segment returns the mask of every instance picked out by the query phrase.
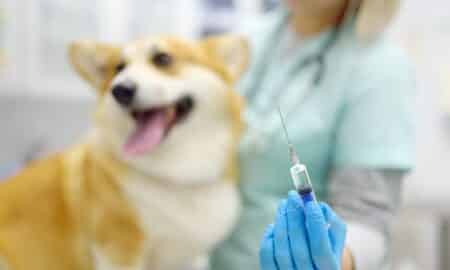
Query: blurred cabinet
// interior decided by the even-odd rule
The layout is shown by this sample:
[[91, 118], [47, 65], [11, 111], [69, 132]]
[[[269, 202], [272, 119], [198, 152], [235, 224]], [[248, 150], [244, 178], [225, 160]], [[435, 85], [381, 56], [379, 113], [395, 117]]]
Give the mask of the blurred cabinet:
[[231, 29], [235, 29], [245, 20], [264, 11], [265, 9], [265, 1], [261, 0], [246, 1], [232, 0], [202, 0], [201, 2], [200, 17], [202, 22], [199, 31], [199, 35], [204, 36], [225, 32]]
[[95, 38], [99, 36], [100, 29], [99, 27], [97, 9], [98, 5], [95, 0], [0, 0], [0, 11], [4, 18], [0, 24], [1, 49], [5, 56], [5, 63], [0, 73], [0, 94], [12, 95], [29, 93], [44, 95], [83, 95], [83, 91], [76, 92], [72, 90], [77, 86], [85, 87], [74, 78], [67, 61], [66, 54], [67, 43], [71, 40], [82, 37]]
[[74, 78], [73, 73], [67, 61], [67, 45], [71, 40], [82, 38], [91, 39], [95, 39], [99, 37], [101, 31], [98, 13], [98, 8], [100, 4], [98, 0], [35, 0], [28, 3], [29, 11], [29, 22], [27, 26], [28, 32], [27, 36], [29, 40], [28, 46], [29, 56], [26, 61], [26, 65], [28, 68], [28, 83], [32, 91], [38, 91], [37, 93], [51, 94], [61, 92], [61, 94], [74, 95], [83, 93], [80, 89], [78, 94], [77, 89], [73, 89], [80, 86], [79, 82]]
[[248, 0], [244, 1], [232, 0], [75, 0], [0, 0], [0, 51], [4, 64], [0, 70], [0, 94], [9, 93], [23, 93], [59, 97], [90, 96], [89, 88], [73, 72], [67, 60], [66, 50], [68, 42], [78, 39], [95, 39], [110, 42], [122, 42], [135, 38], [156, 34], [167, 33], [185, 36], [199, 36], [207, 32], [221, 32], [234, 27], [236, 23], [242, 19], [264, 10], [264, 0]]
[[24, 93], [28, 94], [61, 97], [82, 97], [91, 95], [87, 87], [73, 72], [67, 60], [67, 46], [70, 41], [78, 39], [93, 39], [111, 42], [121, 42], [134, 38], [159, 33], [170, 33], [191, 36], [195, 35], [196, 29], [195, 21], [197, 8], [195, 3], [199, 1], [181, 0], [76, 0], [0, 0], [0, 53], [2, 61], [0, 72], [0, 94], [17, 94]]
[[17, 53], [16, 46], [17, 28], [16, 17], [15, 19], [14, 14], [16, 3], [13, 1], [9, 0], [0, 0], [0, 80], [6, 78], [10, 81], [14, 81], [15, 79], [17, 64], [15, 60], [15, 57]]
[[200, 5], [199, 1], [187, 0], [156, 0], [151, 1], [137, 0], [129, 0], [130, 6], [130, 16], [128, 22], [128, 39], [140, 37], [144, 35], [170, 33], [185, 36], [195, 36], [198, 30], [199, 26], [198, 14]]

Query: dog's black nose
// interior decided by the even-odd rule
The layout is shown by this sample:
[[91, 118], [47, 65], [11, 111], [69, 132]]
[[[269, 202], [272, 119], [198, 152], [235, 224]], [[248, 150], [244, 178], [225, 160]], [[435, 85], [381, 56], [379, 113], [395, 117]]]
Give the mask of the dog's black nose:
[[122, 83], [117, 85], [113, 87], [112, 91], [112, 95], [113, 95], [117, 102], [123, 106], [128, 106], [132, 104], [136, 91], [136, 85], [133, 83], [128, 82], [126, 83]]

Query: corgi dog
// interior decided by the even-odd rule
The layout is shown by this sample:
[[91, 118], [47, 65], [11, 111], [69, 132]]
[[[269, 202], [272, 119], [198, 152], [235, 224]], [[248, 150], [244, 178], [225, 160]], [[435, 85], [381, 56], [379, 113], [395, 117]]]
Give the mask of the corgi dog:
[[243, 126], [241, 115], [243, 104], [241, 97], [231, 88], [245, 70], [249, 56], [247, 43], [242, 38], [232, 35], [222, 35], [195, 41], [163, 36], [138, 40], [121, 46], [91, 41], [75, 41], [69, 48], [69, 58], [76, 71], [96, 90], [97, 99], [92, 128], [77, 145], [43, 160], [37, 161], [16, 175], [0, 184], [0, 270], [85, 270], [140, 269], [163, 270], [180, 269], [206, 254], [230, 232], [238, 216], [239, 206], [237, 187], [237, 148]]

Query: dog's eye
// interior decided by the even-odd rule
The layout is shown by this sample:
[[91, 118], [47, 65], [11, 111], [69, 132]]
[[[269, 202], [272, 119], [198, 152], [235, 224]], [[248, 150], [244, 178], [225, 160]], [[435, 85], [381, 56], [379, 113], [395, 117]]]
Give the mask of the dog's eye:
[[124, 70], [126, 66], [126, 63], [123, 61], [121, 61], [116, 67], [115, 69], [116, 73], [117, 74]]
[[172, 65], [173, 61], [173, 57], [169, 54], [164, 52], [157, 52], [153, 54], [152, 59], [151, 59], [153, 64], [158, 67], [165, 68], [166, 68]]

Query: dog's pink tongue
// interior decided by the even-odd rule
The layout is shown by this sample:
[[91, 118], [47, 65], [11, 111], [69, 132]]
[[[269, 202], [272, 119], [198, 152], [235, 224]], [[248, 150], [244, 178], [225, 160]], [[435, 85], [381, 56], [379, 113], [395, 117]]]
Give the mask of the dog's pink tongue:
[[161, 112], [156, 112], [151, 116], [145, 119], [141, 119], [137, 121], [137, 127], [135, 131], [128, 139], [123, 149], [124, 153], [131, 156], [139, 155], [150, 151], [154, 148], [161, 143], [165, 135], [167, 124], [166, 116], [164, 111], [159, 111]]

